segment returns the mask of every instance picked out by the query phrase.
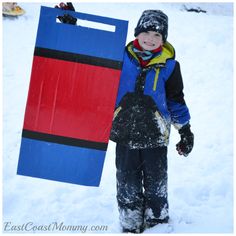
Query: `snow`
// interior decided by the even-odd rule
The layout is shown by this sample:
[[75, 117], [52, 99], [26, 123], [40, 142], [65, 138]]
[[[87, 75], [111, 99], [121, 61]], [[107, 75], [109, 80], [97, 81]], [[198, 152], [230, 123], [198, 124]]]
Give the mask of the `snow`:
[[[129, 20], [129, 28], [127, 42], [133, 39], [134, 29], [143, 10], [148, 9], [161, 9], [169, 16], [169, 28], [168, 41], [173, 44], [176, 50], [177, 59], [180, 63], [185, 87], [185, 96], [192, 117], [191, 122], [192, 130], [195, 136], [195, 143], [193, 151], [188, 157], [179, 157], [175, 149], [175, 145], [179, 140], [178, 132], [172, 127], [168, 156], [170, 224], [159, 225], [145, 231], [145, 233], [233, 233], [233, 3], [206, 3], [207, 14], [184, 12], [181, 3], [74, 3], [77, 11], [122, 19]], [[3, 194], [3, 228], [4, 232], [25, 233], [76, 233], [70, 226], [77, 226], [77, 233], [120, 233], [119, 218], [116, 201], [115, 156], [115, 144], [110, 141], [105, 162], [101, 184], [99, 188], [81, 186], [16, 175], [23, 122], [38, 22], [40, 5], [53, 6], [57, 3], [21, 3], [20, 5], [26, 10], [26, 14], [16, 19], [2, 19], [3, 58]], [[31, 228], [31, 232], [23, 231]], [[95, 231], [94, 225], [98, 227]]]

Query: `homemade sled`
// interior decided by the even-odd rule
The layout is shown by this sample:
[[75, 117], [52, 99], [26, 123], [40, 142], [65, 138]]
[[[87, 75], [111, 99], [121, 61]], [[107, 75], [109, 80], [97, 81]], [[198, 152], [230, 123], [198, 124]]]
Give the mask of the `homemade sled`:
[[[40, 17], [35, 48], [29, 89], [24, 122], [17, 174], [89, 186], [99, 186], [109, 138], [122, 64], [127, 32], [128, 22], [121, 20], [76, 12], [64, 11], [55, 8], [41, 7]], [[57, 16], [65, 14], [65, 12], [77, 18], [77, 25], [63, 24], [56, 21]]]

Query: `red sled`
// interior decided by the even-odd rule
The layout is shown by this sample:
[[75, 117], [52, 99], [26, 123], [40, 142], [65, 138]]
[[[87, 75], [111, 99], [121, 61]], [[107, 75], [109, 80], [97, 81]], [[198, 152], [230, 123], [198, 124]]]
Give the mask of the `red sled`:
[[[29, 89], [25, 115], [17, 174], [76, 184], [92, 186], [99, 186], [112, 123], [114, 109], [119, 83], [127, 32], [128, 22], [121, 20], [81, 13], [64, 11], [55, 8], [41, 7], [40, 17], [35, 48]], [[67, 13], [77, 18], [77, 25], [61, 24], [56, 21], [57, 16]]]

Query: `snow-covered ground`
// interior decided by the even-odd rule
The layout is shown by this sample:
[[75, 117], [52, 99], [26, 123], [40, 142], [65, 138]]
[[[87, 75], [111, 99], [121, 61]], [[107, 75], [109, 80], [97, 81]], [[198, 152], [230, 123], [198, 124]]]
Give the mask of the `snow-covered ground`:
[[[171, 140], [168, 153], [169, 173], [169, 198], [171, 225], [160, 225], [145, 231], [145, 233], [233, 233], [233, 227], [233, 7], [232, 3], [221, 4], [217, 3], [206, 4], [207, 14], [199, 14], [182, 11], [182, 4], [173, 3], [74, 3], [76, 10], [88, 13], [129, 20], [129, 28], [127, 42], [133, 39], [133, 30], [143, 10], [148, 9], [161, 9], [169, 15], [169, 34], [168, 41], [175, 45], [177, 59], [180, 63], [185, 85], [185, 97], [192, 116], [191, 124], [195, 137], [195, 144], [193, 152], [186, 158], [180, 157], [175, 150], [175, 144], [179, 141], [179, 136], [176, 130], [172, 129]], [[77, 233], [85, 231], [91, 233], [120, 233], [116, 200], [115, 159], [115, 144], [111, 142], [108, 148], [101, 184], [99, 188], [81, 186], [16, 175], [17, 166], [25, 108], [30, 77], [33, 54], [39, 16], [40, 5], [54, 7], [54, 3], [21, 3], [20, 5], [26, 10], [26, 14], [16, 19], [3, 19], [3, 135], [3, 228], [4, 232], [24, 233], [20, 227], [25, 224], [36, 226], [64, 226], [62, 231], [46, 231], [33, 229], [30, 233]], [[84, 226], [76, 232], [71, 230], [65, 231], [66, 226]], [[90, 226], [99, 226], [96, 230]], [[19, 226], [18, 228], [11, 228], [11, 226]]]

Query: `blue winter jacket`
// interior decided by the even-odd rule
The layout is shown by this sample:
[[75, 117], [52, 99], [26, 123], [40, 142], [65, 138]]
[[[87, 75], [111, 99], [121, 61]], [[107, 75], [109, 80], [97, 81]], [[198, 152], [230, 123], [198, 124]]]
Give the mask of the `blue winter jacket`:
[[111, 140], [128, 146], [131, 148], [151, 148], [159, 146], [167, 146], [169, 141], [170, 126], [171, 122], [178, 129], [189, 122], [190, 117], [188, 109], [184, 100], [182, 77], [179, 64], [175, 59], [175, 51], [173, 47], [170, 43], [166, 42], [163, 46], [162, 53], [155, 57], [143, 68], [141, 67], [137, 56], [132, 49], [133, 41], [127, 45], [125, 52], [116, 105], [111, 133]]

